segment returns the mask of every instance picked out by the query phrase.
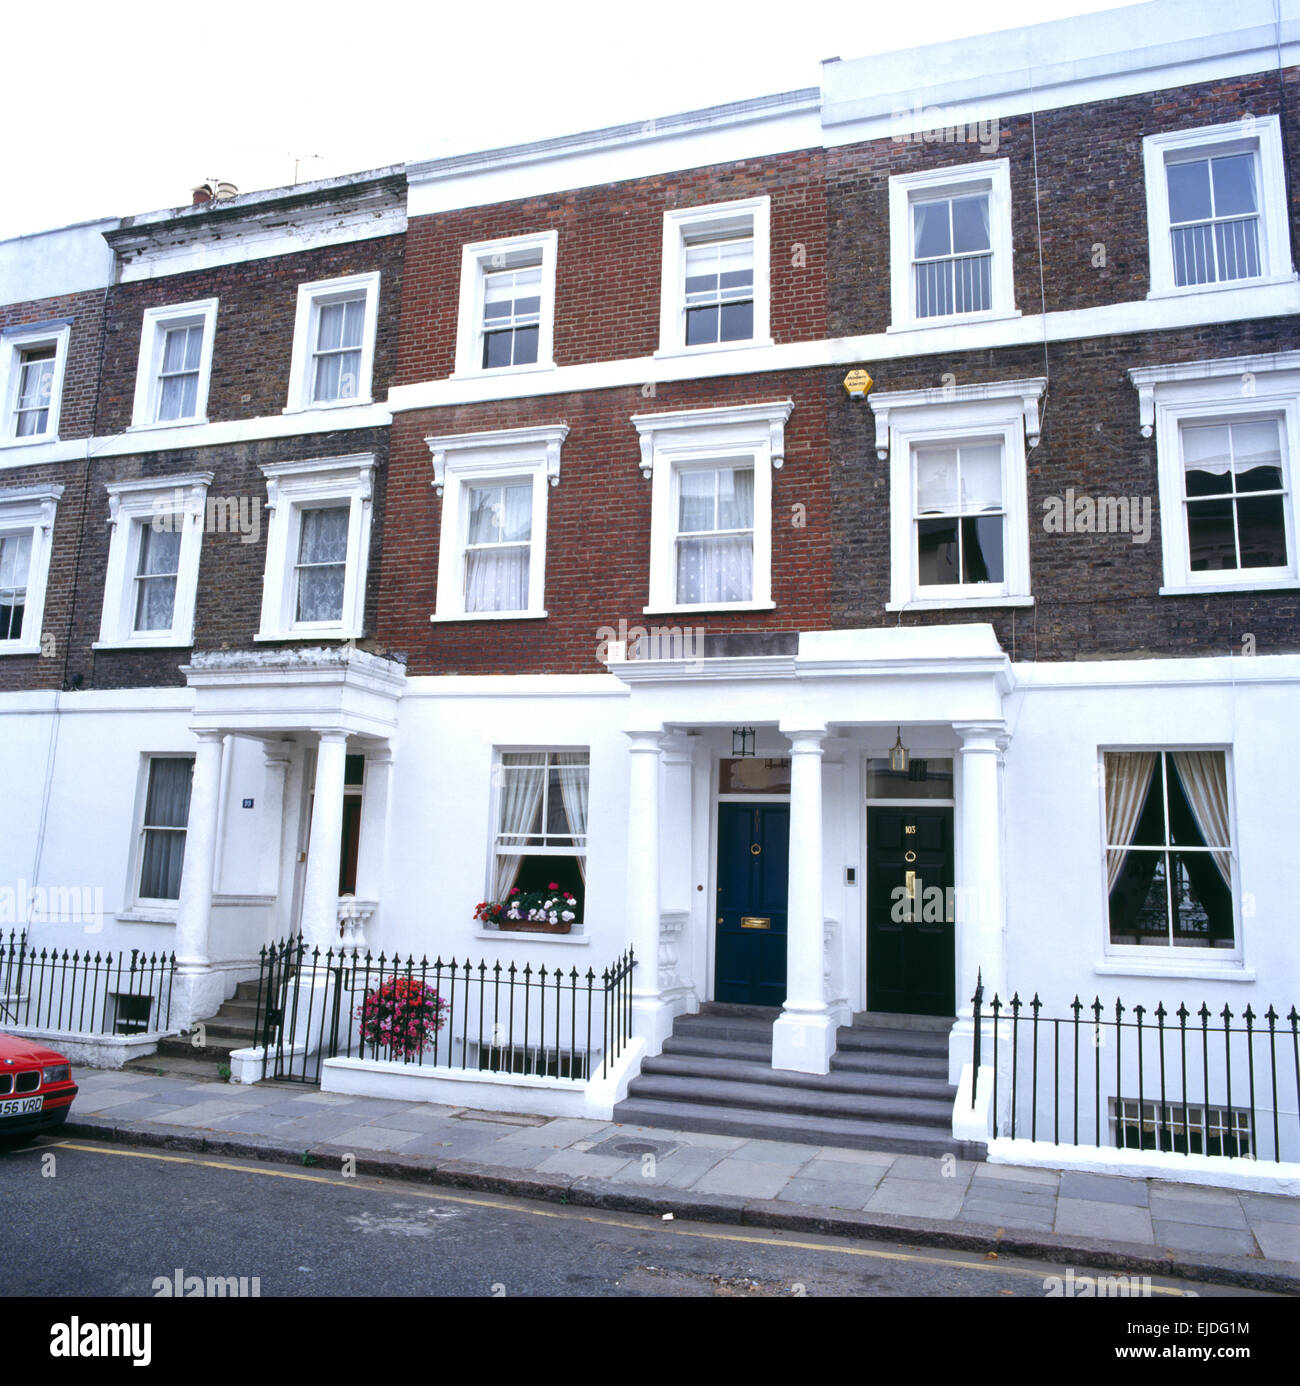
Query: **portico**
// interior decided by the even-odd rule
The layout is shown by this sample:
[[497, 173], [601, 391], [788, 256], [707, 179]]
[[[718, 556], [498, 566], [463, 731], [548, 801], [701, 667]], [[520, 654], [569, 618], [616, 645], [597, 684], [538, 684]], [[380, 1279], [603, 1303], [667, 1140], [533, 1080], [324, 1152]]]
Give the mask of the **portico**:
[[[627, 905], [630, 939], [643, 964], [636, 972], [634, 1028], [658, 1054], [677, 1017], [715, 999], [744, 999], [781, 1007], [772, 1029], [772, 1067], [811, 1073], [827, 1073], [838, 1029], [868, 1007], [867, 977], [893, 964], [868, 930], [868, 910], [880, 908], [884, 858], [868, 857], [868, 802], [887, 803], [868, 779], [899, 733], [921, 761], [949, 768], [918, 792], [948, 794], [927, 804], [900, 800], [895, 815], [938, 824], [939, 838], [923, 861], [904, 843], [909, 869], [883, 898], [886, 910], [902, 901], [901, 879], [941, 881], [946, 849], [952, 910], [944, 943], [913, 946], [906, 923], [894, 932], [912, 967], [947, 946], [947, 981], [936, 984], [939, 1015], [968, 1016], [977, 970], [1003, 975], [1004, 895], [1002, 760], [1010, 739], [1003, 701], [1013, 684], [1010, 663], [987, 626], [802, 634], [782, 652], [743, 653], [730, 636], [727, 651], [686, 660], [624, 660], [609, 667], [630, 689]], [[731, 743], [733, 728], [754, 729], [753, 772], [738, 773]]]

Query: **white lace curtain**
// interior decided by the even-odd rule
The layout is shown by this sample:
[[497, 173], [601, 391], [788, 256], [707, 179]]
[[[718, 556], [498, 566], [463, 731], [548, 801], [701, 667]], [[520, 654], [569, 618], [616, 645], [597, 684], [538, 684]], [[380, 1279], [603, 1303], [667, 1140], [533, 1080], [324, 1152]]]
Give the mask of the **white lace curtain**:
[[519, 484], [500, 487], [471, 487], [465, 582], [465, 611], [522, 611], [527, 609], [531, 544], [532, 484]]
[[[752, 468], [727, 468], [707, 471], [683, 471], [680, 476], [677, 567], [677, 601], [684, 604], [704, 604], [751, 600], [753, 589], [754, 472]], [[744, 533], [728, 533], [724, 531], [749, 531]]]
[[1173, 752], [1176, 770], [1205, 843], [1212, 849], [1211, 855], [1224, 883], [1230, 885], [1231, 875], [1230, 826], [1225, 756], [1219, 751]]
[[138, 631], [165, 631], [172, 627], [176, 586], [184, 518], [177, 516], [169, 529], [154, 529], [151, 523], [142, 526], [137, 588], [137, 597], [134, 629]]
[[[575, 846], [580, 842], [584, 849], [587, 831], [589, 787], [589, 755], [584, 752], [555, 753], [554, 760], [558, 773], [564, 811], [568, 827], [575, 840]], [[578, 869], [585, 883], [585, 849], [577, 852]]]
[[503, 761], [503, 776], [500, 824], [498, 843], [511, 847], [519, 847], [519, 851], [497, 852], [493, 897], [494, 901], [504, 901], [518, 878], [524, 860], [523, 839], [534, 832], [545, 786], [546, 769], [544, 764], [509, 766], [509, 759]]
[[337, 621], [342, 616], [350, 510], [344, 507], [303, 511], [299, 554], [297, 621]]
[[1107, 856], [1108, 891], [1114, 889], [1128, 855], [1127, 847], [1132, 841], [1152, 779], [1156, 757], [1154, 752], [1105, 753], [1106, 838], [1109, 849]]

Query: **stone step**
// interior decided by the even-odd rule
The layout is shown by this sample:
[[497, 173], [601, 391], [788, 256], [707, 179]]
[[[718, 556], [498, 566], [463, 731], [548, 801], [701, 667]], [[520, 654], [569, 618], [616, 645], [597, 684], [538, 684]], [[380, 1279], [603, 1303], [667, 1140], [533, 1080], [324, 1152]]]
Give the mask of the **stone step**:
[[756, 1016], [725, 1015], [704, 1013], [676, 1017], [673, 1035], [752, 1043], [771, 1043], [772, 1025], [778, 1013], [772, 1011], [772, 1018]]
[[971, 1160], [984, 1160], [984, 1146], [952, 1141], [951, 1135], [923, 1126], [877, 1120], [856, 1120], [826, 1117], [794, 1119], [782, 1112], [728, 1108], [708, 1108], [690, 1102], [630, 1097], [615, 1107], [614, 1120], [619, 1123], [749, 1138], [906, 1154], [937, 1156], [950, 1153]]
[[[217, 1083], [226, 1082], [219, 1072], [219, 1064], [225, 1061], [218, 1056], [206, 1057], [183, 1057], [160, 1053], [135, 1059], [124, 1065], [124, 1070], [156, 1075]], [[196, 1055], [201, 1055], [203, 1051], [194, 1051]]]
[[206, 1037], [208, 1042], [203, 1046], [194, 1046], [188, 1037], [166, 1037], [158, 1042], [157, 1053], [162, 1056], [178, 1058], [202, 1058], [218, 1062], [226, 1062], [231, 1051], [248, 1046], [243, 1038], [224, 1039], [213, 1036], [209, 1033]]
[[884, 1053], [942, 1057], [946, 1065], [949, 1047], [947, 1034], [889, 1028], [842, 1027], [837, 1031], [836, 1042], [837, 1053]]
[[663, 1053], [689, 1055], [712, 1058], [719, 1062], [737, 1061], [752, 1063], [770, 1063], [772, 1054], [771, 1043], [715, 1039], [707, 1036], [694, 1036], [688, 1033], [675, 1033], [664, 1040]]
[[937, 1078], [947, 1082], [948, 1068], [947, 1056], [931, 1054], [918, 1055], [882, 1050], [867, 1050], [849, 1051], [839, 1050], [831, 1057], [830, 1064], [832, 1072], [844, 1072]]
[[929, 1031], [947, 1034], [955, 1023], [954, 1017], [945, 1017], [884, 1012], [861, 1012], [854, 1015], [852, 1022], [853, 1028], [880, 1029], [904, 1029], [916, 1031]]
[[950, 1130], [953, 1096], [891, 1096], [879, 1094], [866, 1097], [859, 1093], [803, 1085], [799, 1086], [735, 1079], [730, 1071], [710, 1077], [693, 1077], [643, 1072], [629, 1084], [628, 1100], [651, 1099], [676, 1103], [784, 1113], [830, 1119], [872, 1120], [932, 1126], [941, 1133]]
[[719, 1061], [713, 1056], [666, 1052], [643, 1061], [641, 1073], [679, 1076], [689, 1078], [717, 1079], [771, 1086], [803, 1088], [819, 1091], [853, 1094], [866, 1098], [874, 1096], [927, 1098], [946, 1102], [949, 1110], [956, 1091], [947, 1082], [946, 1074], [900, 1074], [853, 1070], [837, 1070], [827, 1074], [810, 1074], [772, 1068], [769, 1062]]

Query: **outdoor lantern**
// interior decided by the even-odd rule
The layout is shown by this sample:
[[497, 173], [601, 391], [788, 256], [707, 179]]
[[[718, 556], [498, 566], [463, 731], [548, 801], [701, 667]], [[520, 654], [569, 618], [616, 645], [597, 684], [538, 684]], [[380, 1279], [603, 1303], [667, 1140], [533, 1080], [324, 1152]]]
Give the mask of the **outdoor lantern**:
[[908, 767], [908, 753], [901, 741], [901, 726], [899, 726], [895, 744], [890, 750], [889, 755], [890, 770], [896, 772], [905, 772]]
[[755, 753], [755, 730], [751, 727], [745, 728], [733, 728], [733, 755], [740, 757], [752, 757]]

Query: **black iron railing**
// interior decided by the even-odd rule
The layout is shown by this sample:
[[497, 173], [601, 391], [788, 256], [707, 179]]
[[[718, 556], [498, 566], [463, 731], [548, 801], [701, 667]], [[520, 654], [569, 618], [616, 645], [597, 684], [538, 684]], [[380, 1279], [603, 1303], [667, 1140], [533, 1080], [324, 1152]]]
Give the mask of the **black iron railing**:
[[262, 1076], [318, 1083], [324, 1058], [346, 1056], [365, 1060], [585, 1081], [599, 1069], [603, 1077], [631, 1037], [631, 976], [636, 963], [630, 950], [601, 971], [538, 967], [526, 964], [389, 957], [355, 949], [309, 948], [300, 940], [290, 940], [262, 949], [257, 1008], [257, 1044], [262, 1050]]
[[0, 1025], [64, 1033], [119, 1035], [164, 1031], [169, 1028], [175, 956], [167, 953], [74, 951], [31, 947], [24, 932], [11, 930], [7, 938], [0, 934]]
[[1272, 1004], [1261, 1015], [1249, 1005], [1236, 1014], [1226, 1004], [1216, 1013], [1204, 1002], [1197, 1008], [1135, 1005], [1083, 1003], [1076, 994], [1066, 1016], [1048, 1016], [1037, 993], [1027, 1003], [1016, 993], [1005, 1003], [996, 994], [985, 1008], [981, 975], [973, 999], [972, 1108], [976, 1101], [986, 1028], [991, 1029], [991, 1099], [995, 1135], [1037, 1141], [1281, 1161], [1300, 1159], [1300, 1014], [1294, 1004], [1284, 1017]]

